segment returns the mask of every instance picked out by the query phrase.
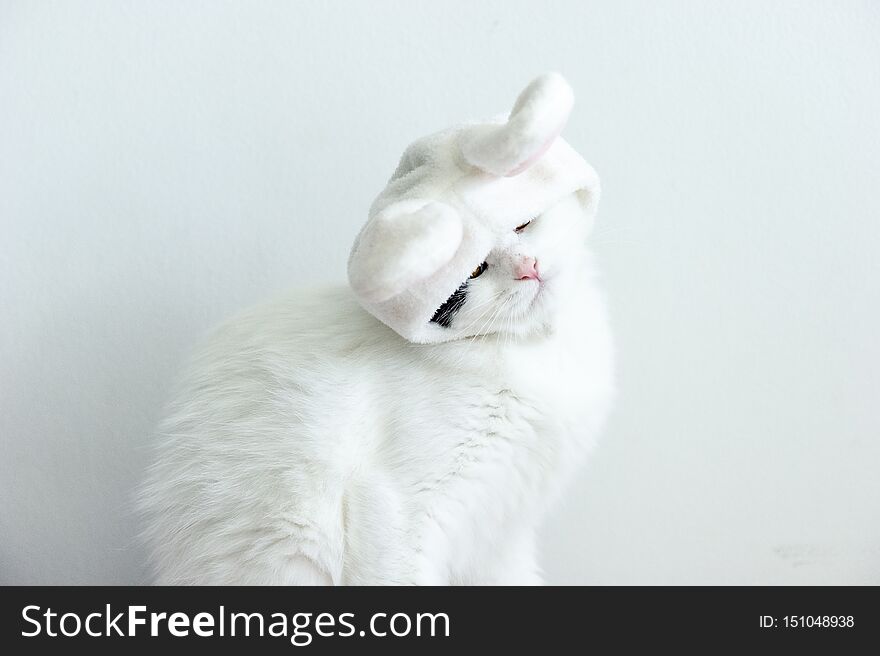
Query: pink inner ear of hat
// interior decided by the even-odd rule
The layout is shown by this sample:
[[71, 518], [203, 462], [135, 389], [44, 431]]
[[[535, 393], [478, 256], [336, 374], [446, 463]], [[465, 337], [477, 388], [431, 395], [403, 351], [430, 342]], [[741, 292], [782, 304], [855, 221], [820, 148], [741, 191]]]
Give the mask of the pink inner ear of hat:
[[548, 73], [534, 80], [518, 97], [506, 123], [475, 127], [462, 142], [462, 152], [467, 162], [488, 173], [499, 176], [512, 177], [526, 170], [544, 155], [563, 130], [574, 103], [573, 93], [569, 85], [558, 73]]
[[542, 157], [558, 137], [564, 127], [565, 121], [559, 125], [557, 130], [549, 137], [539, 149], [521, 164], [512, 170], [506, 173], [504, 177], [512, 177], [517, 175], [526, 170]]

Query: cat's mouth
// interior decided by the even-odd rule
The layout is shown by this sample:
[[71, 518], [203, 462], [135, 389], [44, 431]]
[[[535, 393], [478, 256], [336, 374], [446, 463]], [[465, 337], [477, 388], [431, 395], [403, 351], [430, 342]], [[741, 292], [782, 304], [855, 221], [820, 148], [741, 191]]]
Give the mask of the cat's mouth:
[[518, 315], [524, 316], [538, 308], [542, 299], [545, 294], [546, 284], [546, 278], [539, 280], [534, 280], [522, 281], [519, 293], [520, 299], [518, 306]]

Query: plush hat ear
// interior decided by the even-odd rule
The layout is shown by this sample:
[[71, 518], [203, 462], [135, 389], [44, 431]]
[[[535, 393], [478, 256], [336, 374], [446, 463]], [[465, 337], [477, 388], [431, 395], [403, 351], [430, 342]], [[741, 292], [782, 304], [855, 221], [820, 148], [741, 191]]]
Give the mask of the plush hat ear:
[[499, 176], [513, 176], [525, 170], [543, 155], [563, 129], [573, 106], [574, 98], [572, 89], [559, 73], [547, 73], [533, 80], [519, 95], [506, 123], [499, 125], [478, 125], [471, 128], [464, 134], [461, 145], [463, 155], [469, 163], [486, 172]]
[[432, 275], [451, 260], [461, 243], [463, 231], [462, 222], [456, 211], [443, 203], [420, 200], [405, 200], [391, 204], [371, 219], [359, 237], [349, 260], [348, 275], [351, 288], [365, 300], [374, 303], [383, 302], [401, 293], [414, 284]]

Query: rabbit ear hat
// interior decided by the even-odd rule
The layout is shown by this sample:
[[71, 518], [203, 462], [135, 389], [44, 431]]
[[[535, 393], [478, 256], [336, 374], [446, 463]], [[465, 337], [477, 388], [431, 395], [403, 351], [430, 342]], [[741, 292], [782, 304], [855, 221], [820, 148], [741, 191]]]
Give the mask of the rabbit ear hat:
[[407, 148], [394, 175], [372, 205], [368, 219], [354, 243], [348, 262], [349, 283], [364, 308], [407, 340], [417, 343], [436, 343], [448, 340], [448, 330], [430, 321], [435, 312], [486, 258], [499, 236], [538, 215], [569, 194], [578, 191], [590, 219], [594, 215], [599, 195], [599, 181], [594, 169], [559, 136], [573, 106], [573, 91], [561, 75], [550, 72], [535, 79], [522, 91], [508, 117], [455, 127], [420, 139]]

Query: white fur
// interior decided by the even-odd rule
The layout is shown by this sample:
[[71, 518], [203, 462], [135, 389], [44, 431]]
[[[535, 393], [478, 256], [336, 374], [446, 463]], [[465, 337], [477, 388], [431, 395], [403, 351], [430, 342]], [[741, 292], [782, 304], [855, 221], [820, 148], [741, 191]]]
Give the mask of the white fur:
[[[158, 456], [141, 494], [147, 536], [159, 584], [532, 584], [540, 582], [534, 535], [545, 511], [594, 442], [611, 399], [611, 345], [602, 301], [594, 283], [584, 240], [588, 226], [581, 203], [573, 197], [556, 205], [519, 234], [513, 231], [489, 253], [487, 271], [472, 282], [472, 295], [451, 327], [458, 337], [440, 344], [409, 343], [361, 308], [346, 287], [298, 294], [248, 312], [220, 328], [195, 359], [159, 432]], [[545, 282], [513, 280], [510, 264], [524, 253], [537, 257]]]
[[[349, 263], [350, 287], [298, 294], [246, 313], [219, 329], [194, 360], [159, 431], [157, 457], [140, 496], [157, 582], [169, 584], [464, 584], [539, 583], [534, 534], [545, 511], [594, 442], [609, 407], [612, 391], [612, 348], [603, 304], [595, 286], [585, 244], [598, 201], [598, 178], [586, 162], [557, 136], [571, 106], [570, 90], [559, 76], [536, 80], [519, 98], [507, 126], [479, 139], [469, 127], [440, 133], [410, 146], [355, 243]], [[483, 261], [479, 276], [467, 281], [467, 299], [449, 321], [432, 321], [433, 314]], [[461, 139], [473, 141], [466, 154], [491, 170], [475, 170], [461, 160]]]

